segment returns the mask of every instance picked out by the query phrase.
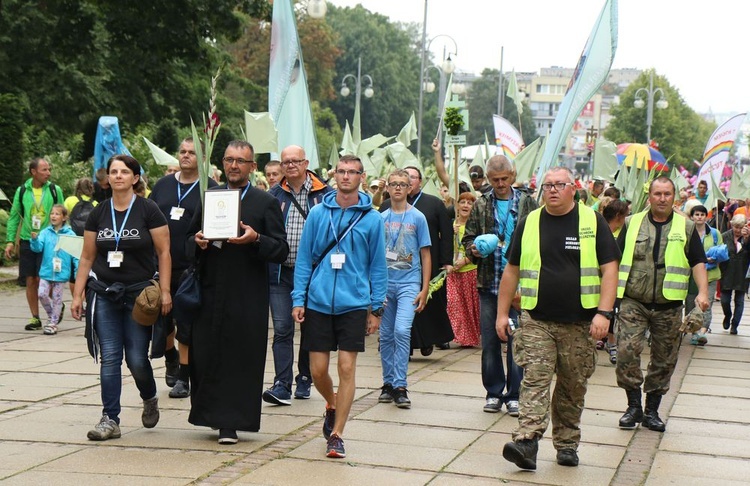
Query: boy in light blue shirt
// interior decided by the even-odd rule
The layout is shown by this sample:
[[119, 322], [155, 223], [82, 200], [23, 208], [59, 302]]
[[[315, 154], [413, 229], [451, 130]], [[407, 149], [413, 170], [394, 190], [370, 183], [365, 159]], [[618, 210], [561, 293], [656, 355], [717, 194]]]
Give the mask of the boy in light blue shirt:
[[407, 394], [406, 383], [411, 337], [411, 328], [415, 313], [423, 309], [427, 301], [431, 266], [430, 247], [431, 243], [426, 218], [420, 211], [407, 203], [407, 196], [410, 188], [408, 171], [398, 170], [391, 173], [388, 178], [387, 187], [391, 200], [391, 207], [380, 215], [385, 223], [386, 249], [386, 262], [388, 270], [388, 288], [386, 296], [386, 304], [380, 328], [380, 348], [384, 384], [378, 402], [385, 403], [394, 402], [398, 408], [410, 408], [411, 404]]

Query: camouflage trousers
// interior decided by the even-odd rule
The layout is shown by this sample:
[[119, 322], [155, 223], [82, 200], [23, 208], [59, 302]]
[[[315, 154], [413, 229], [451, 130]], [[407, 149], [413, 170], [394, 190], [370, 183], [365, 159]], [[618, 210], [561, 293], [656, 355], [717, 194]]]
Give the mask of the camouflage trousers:
[[[616, 370], [617, 385], [626, 390], [639, 389], [643, 383], [644, 393], [666, 394], [669, 389], [671, 377], [674, 371], [678, 357], [680, 337], [679, 327], [682, 321], [682, 306], [674, 309], [654, 311], [648, 309], [638, 301], [624, 297], [621, 304], [618, 319], [617, 337], [618, 351]], [[648, 329], [651, 334], [650, 359], [644, 384], [640, 357], [646, 341], [645, 333]]]
[[[552, 433], [553, 444], [556, 449], [577, 449], [580, 439], [580, 423], [588, 380], [595, 371], [596, 355], [594, 342], [589, 333], [591, 321], [568, 323], [534, 320], [524, 310], [520, 319], [521, 327], [514, 332], [513, 350], [516, 363], [524, 369], [519, 402], [519, 426], [513, 433], [513, 440], [541, 438], [548, 426], [551, 414], [553, 428]], [[554, 392], [550, 401], [550, 388], [554, 374], [558, 375]]]

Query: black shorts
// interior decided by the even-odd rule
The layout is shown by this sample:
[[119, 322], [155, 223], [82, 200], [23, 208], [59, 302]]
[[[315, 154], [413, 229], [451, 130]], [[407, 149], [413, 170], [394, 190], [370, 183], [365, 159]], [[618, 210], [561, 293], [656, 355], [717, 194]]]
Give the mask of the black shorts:
[[19, 277], [23, 279], [30, 277], [38, 277], [42, 261], [42, 253], [36, 253], [31, 250], [30, 245], [30, 241], [26, 240], [20, 240], [19, 257]]
[[339, 315], [323, 314], [307, 308], [305, 312], [305, 319], [301, 326], [303, 349], [307, 351], [318, 352], [326, 352], [340, 350], [354, 352], [364, 352], [365, 348], [364, 340], [366, 332], [368, 311], [364, 310], [353, 311]]

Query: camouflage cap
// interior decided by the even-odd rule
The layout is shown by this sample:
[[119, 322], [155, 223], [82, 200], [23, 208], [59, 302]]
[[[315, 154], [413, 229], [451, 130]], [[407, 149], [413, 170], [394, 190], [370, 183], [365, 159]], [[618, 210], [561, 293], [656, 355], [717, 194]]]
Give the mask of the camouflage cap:
[[700, 308], [696, 306], [686, 315], [679, 330], [684, 333], [694, 333], [698, 331], [703, 325], [703, 313]]

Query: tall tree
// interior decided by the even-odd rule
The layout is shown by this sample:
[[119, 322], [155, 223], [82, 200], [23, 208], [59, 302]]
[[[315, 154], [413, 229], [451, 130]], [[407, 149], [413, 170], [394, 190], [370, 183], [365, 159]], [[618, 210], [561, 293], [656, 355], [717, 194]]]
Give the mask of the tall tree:
[[[670, 85], [664, 76], [654, 75], [654, 89], [661, 87], [669, 104], [666, 109], [659, 109], [654, 105], [651, 133], [652, 140], [658, 143], [660, 151], [673, 163], [689, 165], [692, 160], [701, 160], [706, 143], [717, 125], [705, 120], [686, 104], [676, 88]], [[619, 104], [612, 107], [610, 114], [614, 117], [609, 123], [604, 133], [604, 137], [618, 144], [628, 142], [646, 143], [647, 124], [646, 126], [647, 106], [640, 108], [634, 107], [635, 93], [640, 88], [648, 89], [650, 72], [645, 70], [641, 76], [627, 87], [621, 95]]]
[[[343, 52], [336, 62], [335, 86], [338, 91], [344, 75], [352, 74], [356, 77], [358, 57], [362, 59], [362, 73], [372, 76], [375, 95], [368, 99], [363, 96], [361, 110], [362, 136], [366, 137], [378, 133], [388, 136], [397, 134], [409, 118], [412, 112], [417, 110], [420, 61], [418, 45], [418, 33], [415, 26], [393, 23], [385, 16], [370, 12], [360, 5], [352, 8], [338, 8], [330, 5], [326, 20], [339, 37], [338, 46]], [[355, 88], [350, 81], [351, 96], [345, 97], [338, 95], [329, 105], [343, 127], [345, 120], [353, 120]], [[363, 81], [363, 91], [367, 84]]]
[[[472, 83], [468, 92], [469, 126], [469, 132], [467, 138], [467, 145], [483, 143], [485, 131], [492, 141], [494, 130], [492, 117], [497, 111], [497, 107], [499, 83], [499, 71], [495, 69], [485, 69], [479, 78]], [[521, 124], [524, 141], [527, 145], [538, 137], [529, 106], [525, 104], [525, 108], [521, 115]], [[503, 116], [517, 129], [519, 129], [519, 122], [518, 113], [515, 105], [510, 99], [506, 99], [503, 108]], [[501, 95], [505, 97], [505, 89]], [[507, 82], [503, 85], [507, 88]]]

